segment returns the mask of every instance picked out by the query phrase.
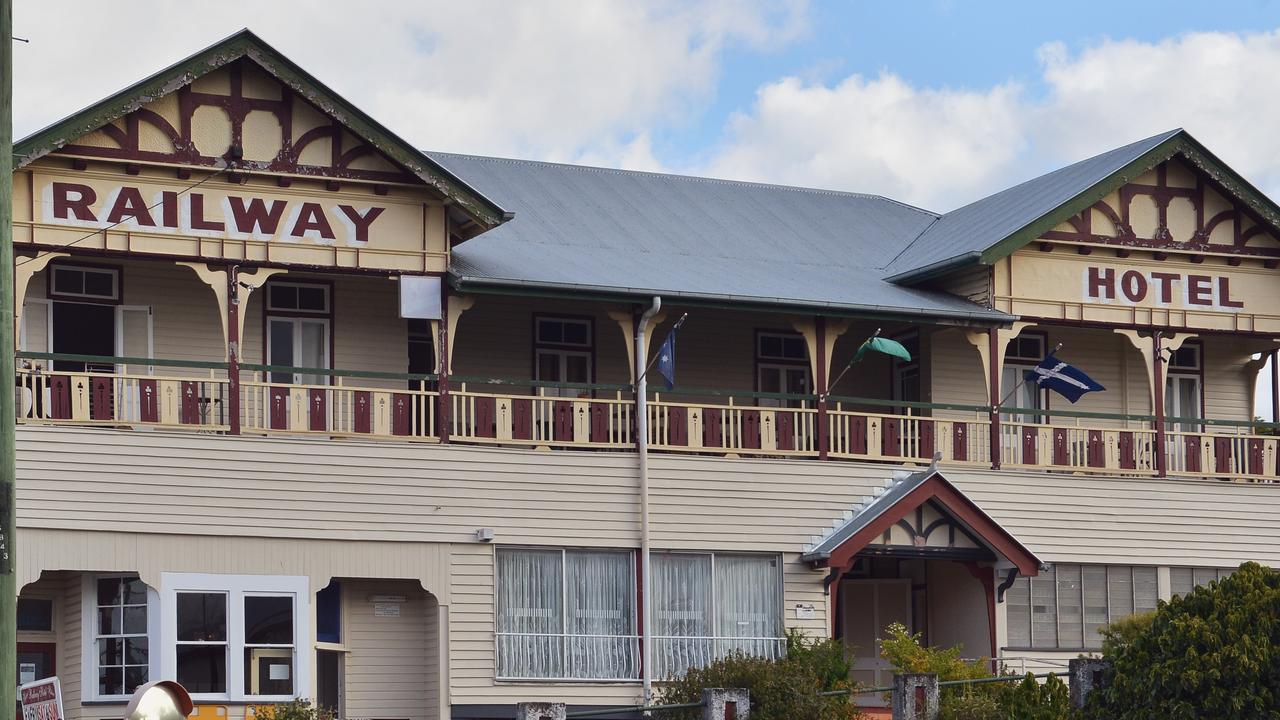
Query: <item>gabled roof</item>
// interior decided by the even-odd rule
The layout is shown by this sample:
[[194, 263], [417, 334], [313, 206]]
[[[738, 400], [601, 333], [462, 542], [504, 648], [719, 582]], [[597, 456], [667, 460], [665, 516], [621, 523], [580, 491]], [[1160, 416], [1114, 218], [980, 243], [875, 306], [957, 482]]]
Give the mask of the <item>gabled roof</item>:
[[507, 214], [505, 210], [470, 187], [405, 141], [340, 96], [246, 28], [236, 33], [138, 82], [95, 104], [26, 137], [14, 144], [14, 167], [20, 168], [162, 96], [173, 92], [206, 74], [242, 58], [250, 59], [293, 90], [344, 125], [351, 132], [434, 188], [484, 225], [499, 225]]
[[450, 270], [456, 286], [463, 290], [508, 289], [586, 293], [615, 298], [659, 296], [705, 302], [750, 303], [884, 316], [945, 318], [982, 323], [1005, 323], [1013, 317], [944, 293], [900, 286], [884, 281], [880, 269], [902, 247], [936, 219], [935, 214], [877, 196], [623, 170], [430, 152], [431, 158], [516, 214], [512, 221], [455, 246]]
[[887, 529], [923, 504], [932, 500], [963, 525], [977, 540], [1018, 569], [1023, 576], [1034, 576], [1043, 564], [1036, 556], [935, 469], [931, 468], [905, 476], [856, 512], [853, 516], [801, 556], [800, 561], [845, 568], [854, 556]]
[[1183, 129], [1175, 129], [1101, 154], [1022, 183], [945, 214], [910, 243], [886, 268], [886, 277], [892, 282], [909, 283], [933, 277], [972, 264], [990, 264], [1018, 249], [1146, 171], [1177, 154], [1184, 157], [1273, 225], [1280, 225], [1280, 207], [1218, 159]]

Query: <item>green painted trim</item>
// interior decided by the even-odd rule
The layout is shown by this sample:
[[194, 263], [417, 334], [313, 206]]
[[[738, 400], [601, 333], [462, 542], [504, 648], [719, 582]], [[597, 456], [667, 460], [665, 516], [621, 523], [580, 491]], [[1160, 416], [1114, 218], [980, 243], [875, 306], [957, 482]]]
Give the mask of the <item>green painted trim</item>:
[[375, 379], [434, 381], [438, 379], [438, 374], [416, 374], [375, 371], [350, 370], [269, 365], [242, 363], [240, 369], [256, 372], [302, 374]]
[[[985, 414], [990, 414], [990, 406], [941, 403], [936, 403], [894, 400], [848, 396], [829, 396], [828, 403], [837, 403], [878, 407], [905, 408], [924, 410], [946, 410], [979, 412]], [[925, 419], [929, 418], [921, 416]]]
[[[560, 382], [544, 381], [529, 379], [496, 378], [476, 376], [462, 376], [450, 375], [448, 379], [450, 385], [465, 383], [484, 386], [504, 386], [567, 389], [587, 391], [631, 392], [631, 385]], [[562, 398], [569, 401], [573, 398]]]
[[52, 353], [19, 351], [14, 355], [19, 359], [96, 363], [111, 364], [143, 365], [163, 367], [172, 367], [227, 370], [228, 366], [226, 362], [214, 362], [174, 359], [106, 356], [60, 353]]
[[380, 152], [400, 164], [488, 227], [499, 225], [509, 217], [505, 210], [339, 95], [246, 28], [160, 71], [99, 102], [22, 139], [13, 147], [15, 167], [20, 168], [162, 96], [173, 92], [202, 76], [243, 57], [251, 59], [303, 97], [333, 117]]

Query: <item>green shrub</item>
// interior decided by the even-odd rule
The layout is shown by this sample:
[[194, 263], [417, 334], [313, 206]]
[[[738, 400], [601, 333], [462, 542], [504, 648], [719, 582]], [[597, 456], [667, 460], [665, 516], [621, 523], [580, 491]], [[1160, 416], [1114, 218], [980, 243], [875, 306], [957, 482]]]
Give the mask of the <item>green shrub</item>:
[[334, 720], [334, 714], [326, 709], [315, 706], [305, 699], [296, 699], [288, 702], [254, 706], [252, 716], [257, 720]]
[[982, 678], [991, 676], [987, 659], [968, 661], [962, 660], [960, 647], [941, 649], [921, 644], [922, 633], [910, 634], [902, 624], [894, 623], [886, 628], [885, 637], [880, 639], [882, 657], [890, 662], [897, 673], [936, 673], [940, 681]]
[[1249, 562], [1227, 578], [1194, 589], [1190, 594], [1159, 606], [1145, 629], [1134, 627], [1115, 631], [1109, 636], [1111, 668], [1104, 677], [1105, 687], [1089, 696], [1088, 717], [1109, 720], [1221, 718], [1280, 718], [1280, 572]]
[[[808, 639], [796, 632], [789, 632], [785, 657], [773, 660], [736, 653], [702, 668], [693, 668], [680, 678], [665, 684], [658, 689], [658, 704], [679, 704], [700, 702], [703, 688], [746, 688], [750, 691], [752, 720], [851, 720], [861, 715], [847, 693], [826, 697], [819, 697], [820, 692], [852, 689], [852, 684], [848, 679], [851, 668], [848, 650], [840, 640]], [[663, 712], [663, 720], [694, 720], [702, 716], [699, 710]]]
[[976, 690], [967, 690], [945, 699], [940, 707], [939, 720], [990, 720], [1001, 717], [999, 704], [992, 693]]
[[1019, 683], [1001, 683], [1001, 689], [998, 695], [999, 700], [1000, 714], [993, 716], [1015, 720], [1067, 720], [1072, 717], [1068, 685], [1058, 677], [1049, 677], [1041, 684], [1030, 673]]

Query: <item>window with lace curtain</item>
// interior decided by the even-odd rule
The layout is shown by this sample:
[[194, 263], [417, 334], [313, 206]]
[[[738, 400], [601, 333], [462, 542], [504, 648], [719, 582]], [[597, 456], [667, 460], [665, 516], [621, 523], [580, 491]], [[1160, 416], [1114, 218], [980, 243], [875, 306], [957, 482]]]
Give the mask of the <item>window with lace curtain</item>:
[[496, 552], [496, 613], [497, 677], [503, 679], [630, 680], [639, 676], [639, 642], [636, 632], [636, 572], [633, 554], [627, 551], [498, 548]]
[[704, 666], [735, 651], [767, 657], [778, 657], [785, 647], [783, 624], [781, 562], [777, 555], [672, 552], [652, 554], [653, 624], [653, 660], [656, 678], [681, 676], [688, 668]]

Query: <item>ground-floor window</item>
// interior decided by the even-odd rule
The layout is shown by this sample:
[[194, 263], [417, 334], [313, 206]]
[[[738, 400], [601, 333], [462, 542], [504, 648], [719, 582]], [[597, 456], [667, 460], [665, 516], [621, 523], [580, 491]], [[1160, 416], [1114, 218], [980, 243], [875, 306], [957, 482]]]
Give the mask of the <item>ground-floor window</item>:
[[638, 641], [636, 634], [636, 568], [633, 553], [626, 551], [498, 548], [496, 555], [496, 603], [497, 677], [505, 679], [634, 679], [639, 674]]
[[769, 657], [778, 656], [783, 646], [782, 576], [780, 558], [775, 555], [670, 552], [652, 554], [653, 658], [656, 677], [678, 676], [691, 667], [700, 667], [736, 651]]
[[1171, 567], [1170, 572], [1170, 588], [1172, 597], [1180, 597], [1189, 593], [1196, 587], [1206, 585], [1211, 582], [1222, 579], [1232, 574], [1233, 570], [1228, 568], [1188, 567]]
[[1158, 597], [1157, 571], [1155, 567], [1060, 564], [1031, 578], [1018, 578], [1006, 593], [1008, 632], [1008, 647], [1016, 649], [1075, 650], [1100, 648], [1102, 643], [1100, 630], [1111, 622], [1133, 614], [1155, 609]]
[[87, 678], [85, 697], [95, 700], [126, 699], [138, 687], [154, 679], [156, 674], [155, 652], [151, 642], [156, 620], [156, 594], [135, 575], [85, 575], [82, 587], [82, 626], [85, 630], [83, 651], [84, 662], [82, 670]]
[[308, 580], [304, 577], [283, 577], [165, 573], [162, 580], [161, 607], [164, 620], [162, 634], [164, 677], [173, 677], [199, 699], [278, 700], [294, 698], [306, 689], [300, 685], [309, 675], [308, 652], [297, 653], [297, 648], [310, 648], [310, 609]]

